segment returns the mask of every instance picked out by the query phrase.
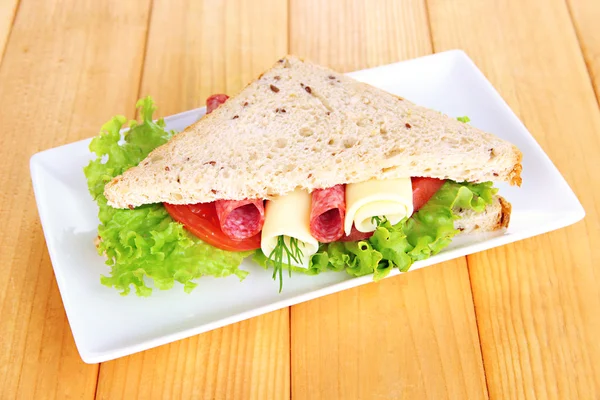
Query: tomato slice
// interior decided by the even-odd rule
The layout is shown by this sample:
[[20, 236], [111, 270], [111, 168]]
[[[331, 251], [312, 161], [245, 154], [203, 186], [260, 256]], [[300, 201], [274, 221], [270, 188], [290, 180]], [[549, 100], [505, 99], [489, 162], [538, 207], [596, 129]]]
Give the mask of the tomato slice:
[[430, 178], [416, 177], [412, 177], [413, 201], [414, 212], [418, 211], [424, 204], [428, 202], [431, 198], [441, 187], [444, 184], [445, 180]]
[[176, 205], [163, 203], [166, 209], [173, 219], [183, 224], [185, 228], [200, 239], [218, 248], [229, 251], [240, 251], [255, 250], [260, 248], [261, 238], [261, 232], [249, 238], [242, 240], [235, 240], [230, 238], [223, 233], [221, 229], [214, 202], [210, 203], [201, 203], [189, 205]]
[[359, 232], [353, 224], [350, 234], [342, 236], [338, 241], [345, 242], [354, 242], [368, 239], [369, 238], [375, 233], [373, 232]]

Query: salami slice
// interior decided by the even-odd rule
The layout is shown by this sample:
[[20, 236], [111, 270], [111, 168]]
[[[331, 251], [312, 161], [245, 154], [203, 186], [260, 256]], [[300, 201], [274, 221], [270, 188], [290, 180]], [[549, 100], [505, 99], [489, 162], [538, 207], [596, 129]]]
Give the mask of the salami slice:
[[239, 201], [225, 200], [219, 200], [215, 202], [216, 212], [219, 219], [221, 229], [223, 233], [232, 239], [237, 240], [241, 240], [252, 237], [261, 231], [264, 223], [264, 203], [262, 199], [256, 200], [243, 200]]
[[[239, 201], [225, 200], [219, 200], [215, 202], [216, 211], [222, 232], [233, 240], [241, 240], [249, 238], [259, 233], [262, 229], [264, 222], [264, 203], [262, 199], [256, 200], [243, 200]], [[224, 94], [216, 94], [211, 96], [206, 100], [207, 114], [213, 111], [226, 101], [229, 97]]]
[[230, 97], [224, 94], [214, 94], [207, 98], [206, 103], [207, 110], [206, 111], [207, 115], [213, 111], [226, 101], [226, 100]]
[[343, 228], [345, 213], [345, 185], [337, 185], [327, 189], [317, 189], [312, 192], [312, 199], [310, 219], [310, 227], [311, 235], [321, 243], [327, 243], [335, 241], [343, 236]]

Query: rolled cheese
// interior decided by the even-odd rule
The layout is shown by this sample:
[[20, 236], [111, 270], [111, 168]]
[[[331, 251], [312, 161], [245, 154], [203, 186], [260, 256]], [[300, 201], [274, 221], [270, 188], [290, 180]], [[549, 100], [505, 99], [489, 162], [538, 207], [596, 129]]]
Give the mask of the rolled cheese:
[[393, 225], [401, 221], [403, 218], [411, 216], [413, 212], [412, 185], [410, 178], [399, 178], [401, 179], [374, 180], [346, 185], [346, 214], [344, 224], [344, 228], [346, 235], [350, 234], [353, 223], [359, 232], [370, 232], [375, 230], [377, 226], [372, 217], [385, 217]]
[[[303, 254], [302, 258], [299, 263], [292, 259], [290, 264], [300, 267], [308, 268], [310, 257], [318, 251], [319, 242], [310, 234], [310, 225], [311, 195], [306, 191], [300, 189], [286, 195], [276, 197], [268, 201], [265, 208], [265, 218], [262, 230], [261, 243], [261, 249], [267, 258], [276, 247], [278, 237], [283, 235], [285, 242], [289, 249], [290, 238], [294, 238], [298, 240], [299, 247]], [[287, 258], [284, 253], [283, 261], [287, 263]]]

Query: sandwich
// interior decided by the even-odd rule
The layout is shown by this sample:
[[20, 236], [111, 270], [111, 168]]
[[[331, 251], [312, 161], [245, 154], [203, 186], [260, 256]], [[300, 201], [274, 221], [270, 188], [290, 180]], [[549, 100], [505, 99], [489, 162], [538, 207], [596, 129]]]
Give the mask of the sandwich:
[[513, 144], [473, 127], [466, 117], [455, 119], [353, 79], [333, 70], [287, 55], [233, 97], [214, 95], [207, 100], [207, 114], [180, 133], [165, 130], [164, 120], [153, 121], [154, 103], [150, 97], [138, 101], [141, 122], [132, 121], [123, 135], [126, 119], [120, 115], [107, 122], [89, 147], [96, 156], [84, 170], [91, 195], [99, 205], [98, 252], [106, 257], [111, 272], [100, 281], [126, 295], [133, 288], [139, 296], [150, 295], [152, 288], [171, 289], [178, 281], [187, 292], [194, 289], [200, 276], [247, 276], [240, 265], [247, 256], [271, 271], [281, 290], [284, 274], [338, 272], [358, 276], [370, 274], [378, 281], [395, 268], [406, 272], [414, 262], [439, 253], [458, 234], [506, 229], [510, 221], [511, 204], [497, 194], [493, 181], [521, 185], [522, 154]]

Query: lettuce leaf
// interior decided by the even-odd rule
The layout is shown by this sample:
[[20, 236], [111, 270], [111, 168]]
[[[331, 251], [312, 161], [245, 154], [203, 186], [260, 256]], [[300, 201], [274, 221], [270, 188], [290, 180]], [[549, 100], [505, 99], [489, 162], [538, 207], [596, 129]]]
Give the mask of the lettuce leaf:
[[148, 97], [138, 101], [136, 105], [140, 112], [141, 122], [131, 121], [122, 141], [120, 130], [126, 122], [126, 117], [117, 116], [102, 126], [100, 135], [91, 141], [90, 150], [98, 156], [84, 170], [90, 193], [99, 206], [98, 253], [107, 256], [106, 264], [111, 267], [110, 275], [101, 277], [102, 284], [119, 290], [123, 296], [129, 294], [132, 286], [138, 296], [149, 296], [153, 290], [146, 283], [151, 279], [156, 287], [163, 290], [172, 288], [175, 282], [180, 282], [188, 293], [198, 285], [194, 281], [199, 277], [207, 275], [218, 277], [234, 275], [242, 279], [248, 274], [239, 268], [241, 261], [253, 252], [232, 252], [221, 250], [205, 243], [186, 231], [181, 224], [172, 219], [162, 204], [151, 204], [132, 209], [116, 209], [109, 206], [103, 193], [105, 184], [113, 178], [139, 163], [155, 148], [167, 142], [176, 132], [166, 132], [164, 120], [153, 121], [152, 116], [156, 108], [152, 99]]
[[477, 212], [482, 212], [492, 201], [493, 196], [497, 191], [492, 185], [492, 181], [478, 184], [466, 183], [458, 183], [448, 180], [437, 193], [416, 213], [404, 222], [403, 230], [406, 234], [409, 244], [414, 247], [408, 253], [414, 261], [422, 260], [438, 253], [450, 244], [451, 240], [458, 232], [454, 228], [454, 221], [459, 218], [453, 211], [463, 209], [471, 209]]
[[[490, 182], [476, 184], [447, 181], [433, 197], [415, 214], [393, 226], [387, 221], [383, 221], [377, 228], [372, 237], [367, 240], [356, 242], [337, 242], [321, 245], [320, 250], [312, 257], [309, 269], [292, 268], [293, 270], [310, 274], [316, 274], [326, 271], [344, 271], [353, 276], [360, 276], [373, 273], [375, 282], [385, 277], [395, 268], [406, 272], [414, 262], [428, 258], [436, 254], [449, 245], [452, 239], [458, 232], [454, 227], [454, 221], [460, 217], [454, 212], [463, 209], [471, 209], [477, 212], [482, 212], [488, 204], [491, 204], [493, 196], [497, 191]], [[253, 259], [265, 267], [266, 257], [258, 250]]]

